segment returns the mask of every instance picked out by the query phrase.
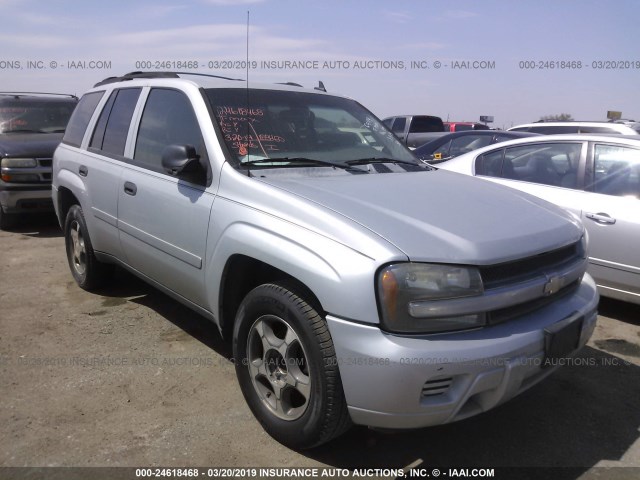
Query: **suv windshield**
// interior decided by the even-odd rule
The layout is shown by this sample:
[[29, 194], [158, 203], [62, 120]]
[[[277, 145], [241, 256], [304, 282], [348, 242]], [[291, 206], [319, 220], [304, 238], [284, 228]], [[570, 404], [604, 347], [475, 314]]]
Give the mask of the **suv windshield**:
[[48, 101], [44, 99], [30, 100], [21, 98], [14, 101], [0, 103], [0, 133], [25, 132], [50, 133], [63, 133], [76, 104], [76, 101]]
[[329, 95], [275, 90], [243, 89], [207, 89], [206, 93], [213, 107], [214, 114], [223, 133], [226, 144], [240, 165], [250, 162], [255, 165], [261, 161], [271, 167], [297, 165], [302, 161], [317, 160], [316, 165], [328, 164], [346, 165], [350, 162], [407, 162], [418, 164], [417, 160], [373, 114], [353, 100]]

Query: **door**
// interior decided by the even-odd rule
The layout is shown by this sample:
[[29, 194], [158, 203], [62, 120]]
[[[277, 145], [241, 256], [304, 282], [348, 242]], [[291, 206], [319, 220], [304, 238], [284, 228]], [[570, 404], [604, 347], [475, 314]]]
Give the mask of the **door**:
[[78, 166], [78, 174], [83, 177], [90, 195], [90, 213], [94, 219], [92, 237], [93, 248], [97, 251], [105, 253], [119, 259], [123, 257], [119, 240], [117, 221], [118, 188], [122, 171], [125, 146], [131, 122], [142, 88], [124, 88], [113, 90], [103, 107], [91, 136], [87, 150]]
[[582, 219], [589, 233], [590, 243], [590, 258], [594, 276], [606, 295], [628, 300], [640, 301], [640, 249], [638, 243], [640, 236], [640, 150], [624, 146], [602, 143], [592, 144], [590, 167], [587, 172], [589, 183], [582, 210]]
[[141, 116], [134, 147], [132, 163], [124, 167], [119, 188], [118, 221], [120, 241], [129, 265], [156, 282], [198, 305], [205, 307], [204, 266], [207, 234], [210, 214], [214, 196], [204, 185], [190, 182], [173, 177], [164, 171], [161, 164], [161, 158], [164, 148], [170, 145], [193, 145], [197, 153], [207, 162], [207, 154], [200, 129], [189, 99], [184, 93], [173, 89], [156, 88], [150, 90]]

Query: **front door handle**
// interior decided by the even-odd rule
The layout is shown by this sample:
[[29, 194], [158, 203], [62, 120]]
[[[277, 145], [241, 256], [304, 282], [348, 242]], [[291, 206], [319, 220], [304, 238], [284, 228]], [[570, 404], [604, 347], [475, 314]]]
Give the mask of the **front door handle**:
[[611, 225], [616, 223], [616, 219], [612, 217], [605, 213], [600, 212], [598, 213], [590, 213], [588, 212], [584, 215], [588, 218], [600, 224], [611, 224]]
[[84, 165], [80, 165], [78, 169], [78, 172], [80, 176], [86, 177], [88, 174], [88, 168]]
[[134, 196], [136, 195], [137, 191], [137, 187], [134, 183], [130, 182], [125, 182], [124, 185], [124, 192], [129, 195]]

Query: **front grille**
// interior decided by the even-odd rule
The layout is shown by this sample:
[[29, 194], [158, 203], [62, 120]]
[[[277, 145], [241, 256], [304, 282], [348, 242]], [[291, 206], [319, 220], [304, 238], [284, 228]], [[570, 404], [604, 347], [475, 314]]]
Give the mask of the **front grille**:
[[44, 172], [40, 171], [39, 175], [40, 179], [40, 182], [47, 183], [51, 183], [52, 179], [52, 158], [36, 158], [36, 159], [41, 170], [43, 169], [47, 169], [49, 170]]
[[490, 266], [479, 267], [485, 290], [486, 290], [527, 280], [548, 271], [556, 271], [577, 261], [583, 257], [581, 242], [577, 243], [555, 250], [523, 259]]
[[542, 308], [575, 291], [579, 286], [581, 280], [577, 280], [565, 286], [553, 295], [542, 297], [531, 301], [505, 308], [487, 312], [486, 319], [488, 325], [494, 325], [508, 321], [522, 316]]

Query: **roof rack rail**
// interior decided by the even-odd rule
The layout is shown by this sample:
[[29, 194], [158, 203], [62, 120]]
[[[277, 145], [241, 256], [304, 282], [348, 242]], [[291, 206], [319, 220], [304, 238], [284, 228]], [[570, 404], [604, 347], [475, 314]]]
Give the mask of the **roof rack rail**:
[[144, 72], [142, 71], [133, 71], [135, 72], [130, 72], [118, 77], [109, 77], [95, 84], [94, 87], [96, 87], [112, 83], [137, 79], [162, 78], [180, 78], [180, 75], [188, 75], [201, 76], [236, 81], [244, 81], [239, 79], [216, 75], [192, 72], [157, 71]]
[[78, 98], [76, 95], [70, 94], [55, 93], [45, 92], [0, 92], [0, 95], [12, 96], [29, 95], [43, 95], [60, 96], [69, 97], [73, 98], [77, 100]]
[[275, 84], [283, 85], [299, 87], [304, 88], [302, 85], [294, 82], [278, 82]]

